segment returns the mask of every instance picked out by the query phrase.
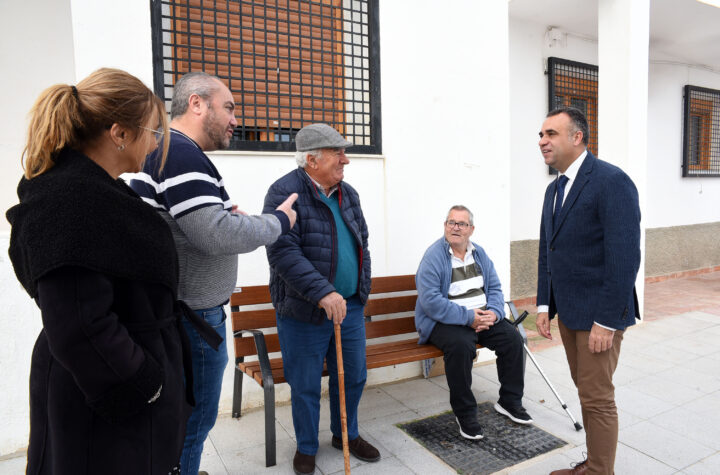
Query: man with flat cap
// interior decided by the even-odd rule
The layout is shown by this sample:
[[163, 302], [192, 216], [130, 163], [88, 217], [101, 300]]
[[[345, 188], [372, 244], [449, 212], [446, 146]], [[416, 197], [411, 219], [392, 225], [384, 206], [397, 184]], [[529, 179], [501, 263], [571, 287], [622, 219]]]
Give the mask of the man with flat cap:
[[270, 290], [276, 314], [285, 377], [290, 385], [293, 421], [297, 443], [293, 466], [295, 474], [313, 474], [315, 469], [315, 455], [318, 449], [319, 416], [323, 363], [327, 364], [329, 379], [332, 446], [342, 450], [338, 381], [333, 323], [341, 323], [348, 434], [350, 453], [360, 460], [374, 462], [381, 458], [378, 450], [359, 436], [357, 410], [366, 379], [364, 308], [370, 289], [370, 258], [368, 250], [368, 231], [356, 190], [343, 181], [345, 167], [349, 162], [344, 149], [353, 144], [346, 140], [333, 128], [325, 124], [311, 124], [301, 129], [295, 138], [297, 168], [275, 182], [269, 189], [265, 199], [264, 212], [272, 212], [291, 193], [299, 194], [296, 202], [297, 220], [292, 229], [267, 248], [270, 271]]

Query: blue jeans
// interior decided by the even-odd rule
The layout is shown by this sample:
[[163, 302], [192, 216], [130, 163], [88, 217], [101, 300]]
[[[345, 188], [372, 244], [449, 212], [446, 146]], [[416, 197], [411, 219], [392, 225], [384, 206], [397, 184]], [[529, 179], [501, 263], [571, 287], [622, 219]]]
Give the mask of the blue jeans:
[[182, 320], [191, 343], [193, 378], [193, 390], [196, 403], [187, 424], [183, 450], [181, 457], [181, 475], [197, 475], [204, 442], [215, 423], [217, 415], [224, 370], [228, 361], [228, 357], [226, 344], [225, 313], [222, 306], [194, 310], [199, 317], [203, 319], [214, 328], [224, 339], [217, 351], [208, 345], [198, 334], [192, 325], [186, 320]]
[[[291, 400], [293, 421], [297, 443], [297, 451], [307, 455], [316, 455], [318, 448], [319, 415], [323, 364], [326, 360], [329, 373], [329, 384], [331, 423], [330, 428], [334, 436], [341, 438], [341, 427], [336, 353], [333, 321], [324, 319], [320, 326], [277, 315], [277, 325], [284, 365], [284, 375], [291, 388]], [[347, 300], [347, 315], [341, 326], [341, 331], [348, 433], [349, 441], [359, 436], [358, 428], [357, 410], [367, 376], [365, 345], [365, 328], [363, 306], [358, 298], [352, 297]]]

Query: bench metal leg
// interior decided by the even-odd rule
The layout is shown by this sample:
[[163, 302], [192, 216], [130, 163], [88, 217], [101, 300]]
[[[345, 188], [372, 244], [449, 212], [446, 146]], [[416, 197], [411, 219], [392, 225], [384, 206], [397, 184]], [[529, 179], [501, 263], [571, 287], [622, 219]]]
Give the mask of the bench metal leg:
[[275, 398], [274, 385], [271, 381], [268, 385], [267, 381], [264, 387], [265, 433], [266, 459], [266, 467], [268, 467], [276, 465], [276, 439], [275, 416]]
[[244, 358], [236, 358], [235, 362], [234, 381], [233, 397], [232, 408], [232, 418], [241, 418], [242, 391], [242, 387], [243, 383], [244, 373], [238, 369], [237, 364], [243, 361]]

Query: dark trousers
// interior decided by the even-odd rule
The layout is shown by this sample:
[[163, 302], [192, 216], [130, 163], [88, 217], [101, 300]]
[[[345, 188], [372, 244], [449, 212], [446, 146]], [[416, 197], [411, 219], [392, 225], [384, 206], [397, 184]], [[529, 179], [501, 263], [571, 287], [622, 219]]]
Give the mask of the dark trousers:
[[445, 371], [450, 393], [450, 404], [457, 417], [475, 417], [477, 413], [477, 403], [471, 389], [472, 379], [472, 366], [476, 353], [476, 343], [495, 351], [497, 358], [497, 371], [500, 384], [499, 403], [510, 407], [521, 406], [524, 386], [524, 365], [522, 337], [511, 323], [503, 319], [488, 329], [477, 333], [470, 326], [450, 325], [437, 322], [428, 340], [444, 352]]

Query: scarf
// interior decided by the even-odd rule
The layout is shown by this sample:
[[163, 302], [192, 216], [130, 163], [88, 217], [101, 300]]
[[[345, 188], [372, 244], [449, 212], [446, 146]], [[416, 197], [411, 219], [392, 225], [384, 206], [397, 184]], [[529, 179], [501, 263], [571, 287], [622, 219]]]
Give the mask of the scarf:
[[30, 180], [22, 178], [17, 191], [20, 203], [7, 210], [6, 217], [12, 226], [9, 253], [17, 278], [32, 298], [37, 297], [37, 281], [50, 271], [65, 266], [78, 266], [119, 278], [165, 285], [177, 296], [178, 264], [174, 241], [169, 227], [154, 209], [142, 201], [137, 194], [120, 179], [114, 179], [102, 168], [86, 156], [74, 150], [64, 148], [55, 159], [55, 166], [48, 171]]

